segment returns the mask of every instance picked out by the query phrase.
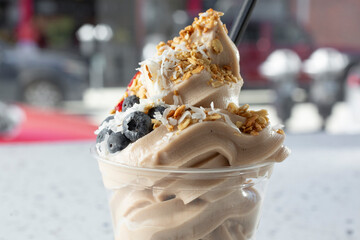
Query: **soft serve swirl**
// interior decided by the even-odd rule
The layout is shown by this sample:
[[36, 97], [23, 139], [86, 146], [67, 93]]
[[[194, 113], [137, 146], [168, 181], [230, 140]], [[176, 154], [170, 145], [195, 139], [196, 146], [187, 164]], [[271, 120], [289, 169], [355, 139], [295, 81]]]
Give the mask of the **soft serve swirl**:
[[[199, 15], [192, 24], [180, 32], [180, 36], [159, 45], [157, 55], [140, 63], [139, 73], [134, 78], [123, 98], [135, 95], [138, 101], [124, 111], [114, 110], [108, 120], [103, 122], [97, 132], [98, 136], [97, 151], [102, 158], [132, 166], [151, 168], [163, 167], [184, 168], [213, 168], [245, 166], [269, 162], [281, 162], [288, 156], [289, 150], [282, 145], [285, 137], [282, 130], [272, 128], [269, 124], [266, 110], [250, 111], [247, 105], [241, 107], [237, 105], [238, 99], [243, 82], [239, 72], [239, 55], [236, 47], [227, 35], [227, 31], [220, 19], [221, 13], [211, 10]], [[225, 188], [231, 185], [228, 181], [209, 181], [199, 188], [214, 188], [225, 187], [219, 195], [214, 191], [199, 191], [196, 181], [192, 183], [197, 191], [177, 191], [183, 183], [179, 181], [164, 182], [162, 178], [150, 179], [147, 189], [138, 190], [128, 186], [118, 187], [123, 184], [123, 172], [115, 170], [103, 163], [99, 163], [105, 184], [109, 189], [120, 188], [115, 191], [111, 201], [115, 230], [118, 239], [230, 239], [241, 236], [245, 239], [250, 238], [255, 231], [261, 199], [256, 190], [250, 187], [245, 190]], [[128, 139], [130, 129], [136, 119], [149, 121], [149, 112], [160, 105], [163, 109], [152, 115], [150, 130], [139, 125], [133, 128], [143, 131], [135, 141]], [[136, 112], [141, 112], [140, 117], [129, 120]], [[119, 143], [119, 151], [114, 152], [113, 147]], [[266, 174], [258, 173], [255, 178]], [[241, 182], [247, 179], [237, 179]], [[173, 214], [166, 215], [167, 211]], [[114, 139], [116, 133], [119, 137]], [[158, 190], [153, 190], [154, 185]]]

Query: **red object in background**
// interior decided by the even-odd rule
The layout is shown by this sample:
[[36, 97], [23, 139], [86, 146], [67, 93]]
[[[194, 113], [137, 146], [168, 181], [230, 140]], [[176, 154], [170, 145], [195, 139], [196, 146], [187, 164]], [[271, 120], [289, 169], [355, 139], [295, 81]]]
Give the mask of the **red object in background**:
[[18, 26], [17, 27], [17, 38], [18, 42], [36, 42], [39, 36], [39, 33], [32, 21], [33, 15], [33, 0], [21, 0], [18, 2], [19, 6], [19, 13], [20, 13]]
[[[131, 85], [132, 85], [135, 78], [138, 78], [136, 77], [142, 73], [139, 71], [133, 76], [133, 77], [127, 87], [126, 93], [127, 92], [129, 87], [131, 87]], [[116, 111], [121, 112], [122, 110], [122, 105], [125, 99], [123, 99], [123, 100], [119, 102], [115, 108]]]
[[360, 86], [360, 73], [359, 75], [355, 74], [352, 74], [348, 77], [347, 82], [348, 86], [353, 88], [358, 87]]
[[9, 138], [3, 137], [0, 136], [0, 143], [30, 142], [38, 142], [61, 141], [88, 140], [95, 140], [96, 137], [94, 133], [97, 127], [89, 122], [85, 117], [68, 115], [54, 110], [41, 110], [31, 107], [21, 105], [20, 108], [25, 112], [25, 119], [17, 131], [16, 135]]
[[186, 9], [189, 15], [193, 18], [193, 17], [197, 17], [199, 12], [201, 12], [203, 9], [203, 0], [188, 0], [186, 5]]
[[21, 0], [19, 1], [20, 17], [20, 23], [27, 22], [31, 20], [33, 16], [33, 0]]

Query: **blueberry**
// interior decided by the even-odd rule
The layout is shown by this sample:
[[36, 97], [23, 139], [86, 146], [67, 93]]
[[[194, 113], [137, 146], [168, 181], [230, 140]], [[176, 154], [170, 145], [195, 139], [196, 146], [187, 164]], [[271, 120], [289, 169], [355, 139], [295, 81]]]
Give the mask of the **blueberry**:
[[114, 115], [111, 115], [109, 116], [105, 119], [103, 121], [101, 124], [101, 126], [104, 122], [108, 122], [113, 119], [114, 119]]
[[160, 105], [152, 108], [148, 111], [148, 116], [149, 114], [150, 118], [154, 119], [155, 117], [155, 112], [160, 112], [158, 113], [163, 114], [163, 112], [164, 112], [166, 108], [163, 106]]
[[107, 134], [110, 135], [114, 132], [113, 131], [109, 129], [105, 128], [97, 135], [96, 142], [96, 143], [100, 143], [100, 142], [104, 141], [105, 137]]
[[110, 153], [114, 153], [122, 150], [127, 147], [130, 143], [130, 140], [124, 136], [125, 135], [121, 132], [116, 132], [118, 133], [114, 133], [109, 136], [107, 144], [108, 150]]
[[132, 141], [133, 142], [144, 136], [151, 131], [151, 118], [147, 115], [144, 113], [139, 111], [135, 111], [126, 116], [123, 121], [123, 131], [126, 137]]
[[122, 105], [122, 111], [124, 112], [129, 108], [130, 108], [136, 103], [140, 103], [140, 99], [135, 95], [132, 95], [126, 98], [125, 99]]

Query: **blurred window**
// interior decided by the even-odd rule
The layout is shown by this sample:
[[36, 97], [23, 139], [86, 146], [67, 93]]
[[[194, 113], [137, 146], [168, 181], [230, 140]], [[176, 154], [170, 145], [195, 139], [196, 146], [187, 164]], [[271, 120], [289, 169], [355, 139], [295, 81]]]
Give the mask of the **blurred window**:
[[249, 24], [247, 28], [243, 37], [242, 43], [256, 43], [260, 37], [260, 24], [256, 23], [249, 23]]
[[275, 23], [273, 27], [273, 37], [272, 37], [275, 43], [281, 45], [293, 45], [303, 43], [308, 44], [310, 41], [309, 37], [306, 33], [300, 26], [296, 24], [291, 22], [286, 22], [288, 23]]

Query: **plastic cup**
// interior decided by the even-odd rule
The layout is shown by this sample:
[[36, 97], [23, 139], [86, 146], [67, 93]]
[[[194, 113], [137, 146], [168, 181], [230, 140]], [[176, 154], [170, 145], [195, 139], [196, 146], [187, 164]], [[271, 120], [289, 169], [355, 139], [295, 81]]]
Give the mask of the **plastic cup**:
[[107, 160], [99, 157], [94, 147], [91, 152], [98, 161], [104, 184], [109, 193], [109, 200], [114, 232], [115, 240], [177, 240], [181, 239], [188, 240], [211, 240], [223, 240], [230, 239], [245, 240], [254, 239], [260, 218], [262, 205], [267, 184], [272, 172], [274, 163], [270, 163], [250, 166], [212, 169], [202, 169], [188, 168], [184, 169], [164, 168], [144, 168], [129, 166]]

